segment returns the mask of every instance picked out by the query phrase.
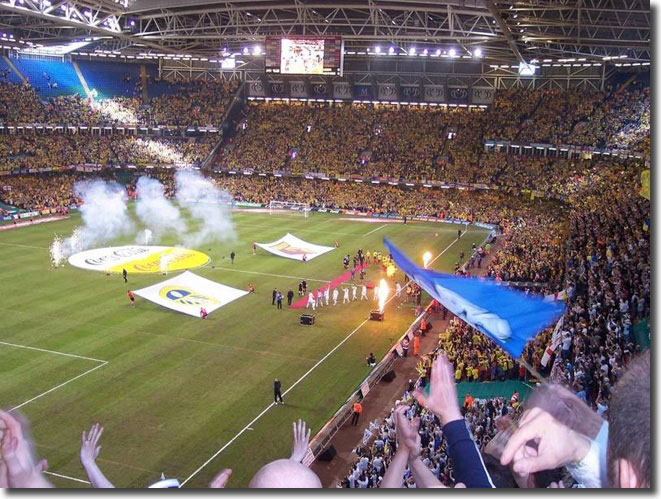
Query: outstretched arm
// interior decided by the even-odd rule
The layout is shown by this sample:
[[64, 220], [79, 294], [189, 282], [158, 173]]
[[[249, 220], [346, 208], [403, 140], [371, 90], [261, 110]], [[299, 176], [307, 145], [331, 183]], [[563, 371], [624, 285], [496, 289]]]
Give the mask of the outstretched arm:
[[452, 365], [445, 355], [439, 355], [432, 366], [430, 386], [430, 392], [428, 396], [420, 389], [416, 390], [415, 395], [420, 403], [439, 417], [443, 425], [443, 432], [448, 442], [448, 455], [453, 461], [457, 482], [463, 483], [469, 488], [494, 488], [479, 451], [467, 428], [466, 423], [460, 412]]
[[[406, 412], [410, 407], [401, 405], [395, 409], [395, 415], [394, 413], [397, 435], [397, 450], [388, 467], [379, 488], [402, 488], [403, 482], [403, 478], [410, 455], [409, 445], [404, 442], [407, 434], [403, 425], [410, 426], [411, 424], [406, 417]], [[414, 433], [417, 435], [417, 425]]]
[[90, 429], [88, 435], [84, 430], [81, 437], [81, 442], [80, 459], [93, 488], [114, 488], [114, 486], [105, 476], [96, 463], [96, 458], [98, 457], [101, 447], [97, 445], [103, 432], [103, 427], [98, 423], [94, 423]]
[[418, 431], [420, 424], [419, 417], [410, 422], [406, 417], [406, 412], [410, 408], [407, 406], [400, 406], [395, 412], [395, 418], [398, 440], [400, 447], [406, 447], [408, 451], [408, 465], [418, 488], [428, 488], [442, 485], [440, 481], [436, 478], [428, 467], [424, 465], [420, 457], [421, 453], [421, 439]]

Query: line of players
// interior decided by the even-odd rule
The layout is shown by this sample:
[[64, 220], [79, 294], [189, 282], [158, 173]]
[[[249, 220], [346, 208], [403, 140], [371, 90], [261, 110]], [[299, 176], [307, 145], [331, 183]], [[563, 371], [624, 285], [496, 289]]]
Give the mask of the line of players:
[[[362, 249], [359, 249], [357, 253], [353, 258], [353, 265], [350, 270], [351, 274], [351, 280], [353, 281], [357, 271], [362, 282], [365, 276], [365, 268], [372, 263], [382, 265], [385, 271], [392, 263], [391, 257], [376, 251], [363, 253]], [[308, 292], [308, 300], [306, 305], [306, 309], [311, 307], [313, 311], [318, 307], [329, 306], [331, 299], [331, 287], [330, 284], [315, 291]], [[368, 288], [366, 284], [360, 284], [361, 293], [359, 299], [358, 294], [358, 286], [352, 283], [350, 288], [346, 286], [342, 286], [342, 304], [350, 303], [352, 301], [358, 301], [368, 300]], [[337, 286], [332, 291], [332, 305], [336, 306], [338, 303], [340, 291]], [[348, 270], [351, 259], [349, 253], [343, 257], [343, 267]], [[379, 297], [379, 288], [376, 284], [373, 288], [373, 301], [378, 301]], [[402, 287], [399, 281], [396, 285], [396, 296], [401, 298]], [[306, 286], [300, 286], [306, 282], [304, 280], [299, 287], [299, 296], [303, 296], [306, 291]]]

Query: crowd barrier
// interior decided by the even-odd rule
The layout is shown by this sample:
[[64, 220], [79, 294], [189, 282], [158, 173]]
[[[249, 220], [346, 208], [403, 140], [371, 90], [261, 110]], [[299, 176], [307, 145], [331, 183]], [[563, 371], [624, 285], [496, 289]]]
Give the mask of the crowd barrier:
[[366, 397], [370, 390], [382, 380], [385, 375], [393, 369], [396, 360], [401, 353], [401, 343], [404, 338], [412, 339], [414, 333], [419, 329], [419, 325], [422, 319], [431, 315], [432, 301], [421, 314], [414, 320], [406, 331], [394, 344], [367, 376], [359, 383], [358, 387], [354, 392], [315, 435], [310, 443], [311, 454], [316, 459], [328, 446], [336, 434], [351, 417], [354, 403]]

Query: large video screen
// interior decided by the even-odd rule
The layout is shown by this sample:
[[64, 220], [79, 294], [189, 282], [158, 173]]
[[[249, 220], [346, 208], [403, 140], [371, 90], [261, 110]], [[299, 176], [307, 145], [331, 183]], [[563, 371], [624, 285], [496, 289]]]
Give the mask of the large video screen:
[[309, 40], [303, 39], [281, 39], [280, 74], [323, 74], [324, 40], [322, 39]]
[[270, 73], [305, 75], [342, 75], [343, 49], [342, 39], [338, 36], [321, 37], [309, 36], [296, 36], [284, 37], [268, 36], [265, 42], [265, 72]]

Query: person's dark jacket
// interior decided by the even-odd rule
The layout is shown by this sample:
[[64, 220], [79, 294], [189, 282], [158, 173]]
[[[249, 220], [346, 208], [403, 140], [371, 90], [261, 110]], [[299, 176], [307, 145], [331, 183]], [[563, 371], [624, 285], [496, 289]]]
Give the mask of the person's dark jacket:
[[465, 420], [462, 419], [453, 421], [445, 425], [442, 430], [448, 444], [447, 446], [448, 456], [452, 461], [454, 468], [454, 477], [456, 482], [464, 483], [467, 488], [496, 488], [488, 473], [480, 452], [470, 434]]

